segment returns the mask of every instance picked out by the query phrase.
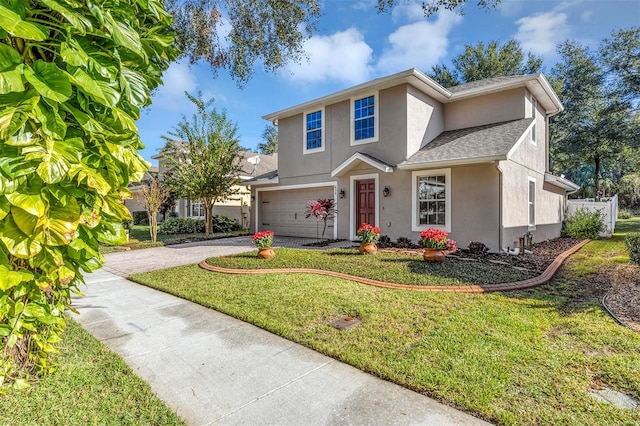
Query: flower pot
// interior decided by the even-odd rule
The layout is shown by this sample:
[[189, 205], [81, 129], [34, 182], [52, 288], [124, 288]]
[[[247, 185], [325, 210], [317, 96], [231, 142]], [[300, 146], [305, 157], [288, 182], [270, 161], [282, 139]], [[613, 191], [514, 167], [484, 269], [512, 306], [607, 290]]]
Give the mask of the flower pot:
[[429, 248], [425, 248], [424, 250], [423, 257], [424, 261], [433, 262], [443, 262], [445, 259], [445, 255], [443, 251], [444, 250], [439, 249]]
[[268, 247], [264, 248], [259, 248], [258, 251], [257, 258], [262, 259], [269, 259], [275, 257], [275, 252], [273, 248], [271, 247]]
[[378, 249], [376, 244], [374, 243], [364, 243], [364, 242], [360, 244], [359, 250], [360, 254], [376, 254]]

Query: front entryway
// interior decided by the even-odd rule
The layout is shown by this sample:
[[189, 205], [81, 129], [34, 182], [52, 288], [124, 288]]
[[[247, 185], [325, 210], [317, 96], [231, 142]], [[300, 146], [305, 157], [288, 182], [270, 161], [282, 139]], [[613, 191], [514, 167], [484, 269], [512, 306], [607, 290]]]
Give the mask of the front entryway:
[[374, 179], [356, 180], [356, 221], [355, 225], [356, 229], [363, 223], [367, 223], [372, 225], [376, 225], [375, 208], [376, 187]]

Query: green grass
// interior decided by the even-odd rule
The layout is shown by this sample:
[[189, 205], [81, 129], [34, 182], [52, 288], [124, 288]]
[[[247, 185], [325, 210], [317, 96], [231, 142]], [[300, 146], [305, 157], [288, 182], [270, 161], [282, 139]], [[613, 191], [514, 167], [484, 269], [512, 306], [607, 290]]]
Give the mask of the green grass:
[[106, 254], [116, 252], [121, 252], [126, 247], [131, 250], [143, 249], [168, 245], [179, 243], [186, 239], [195, 240], [207, 240], [224, 238], [243, 235], [247, 235], [247, 231], [234, 231], [223, 233], [219, 233], [208, 235], [203, 233], [183, 234], [157, 234], [157, 242], [152, 244], [148, 225], [132, 225], [130, 228], [130, 243], [120, 246], [113, 246], [101, 245], [100, 250], [102, 254]]
[[113, 353], [72, 320], [68, 320], [68, 326], [60, 346], [61, 352], [57, 357], [60, 368], [54, 373], [45, 377], [25, 391], [0, 395], [0, 425], [185, 425], [182, 421], [154, 395], [148, 384], [134, 374], [121, 357]]
[[[207, 272], [194, 265], [135, 275], [137, 281], [234, 316], [371, 373], [470, 412], [475, 415], [500, 424], [640, 425], [640, 411], [627, 410], [596, 401], [588, 395], [590, 387], [605, 385], [640, 398], [640, 335], [620, 326], [602, 310], [597, 299], [586, 296], [577, 304], [575, 300], [593, 268], [613, 257], [621, 262], [624, 256], [619, 243], [620, 234], [640, 228], [640, 217], [622, 222], [614, 239], [592, 242], [569, 262], [549, 285], [527, 291], [478, 295], [412, 292], [382, 289], [333, 278], [306, 274], [289, 274], [237, 276]], [[347, 331], [335, 330], [327, 324], [345, 314], [356, 316], [363, 321], [361, 326]], [[381, 257], [364, 257], [378, 273], [394, 264]], [[342, 257], [333, 256], [335, 263]], [[279, 251], [278, 258], [286, 256]]]
[[444, 263], [424, 262], [421, 256], [403, 255], [391, 253], [379, 253], [375, 255], [360, 255], [357, 248], [341, 249], [334, 249], [323, 251], [276, 248], [276, 257], [266, 260], [256, 258], [256, 251], [233, 256], [207, 259], [208, 263], [215, 266], [244, 269], [277, 268], [310, 268], [340, 272], [362, 277], [403, 284], [451, 286], [481, 284], [491, 284], [515, 281], [531, 278], [534, 274], [493, 264], [459, 261], [455, 259], [447, 259]]

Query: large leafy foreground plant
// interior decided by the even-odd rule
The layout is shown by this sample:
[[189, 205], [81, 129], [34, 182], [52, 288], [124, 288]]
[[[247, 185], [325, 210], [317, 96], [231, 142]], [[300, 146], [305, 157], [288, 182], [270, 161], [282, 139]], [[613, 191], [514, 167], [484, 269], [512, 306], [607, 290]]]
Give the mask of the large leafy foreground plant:
[[148, 166], [136, 151], [142, 147], [135, 123], [141, 107], [150, 104], [150, 91], [161, 83], [161, 75], [175, 56], [170, 16], [165, 12], [163, 1], [104, 1], [44, 0], [40, 1], [0, 0], [0, 337], [2, 344], [0, 359], [0, 389], [25, 387], [30, 377], [52, 371], [49, 355], [55, 352], [65, 324], [62, 312], [71, 305], [70, 296], [83, 281], [81, 273], [98, 269], [104, 260], [99, 251], [98, 242], [117, 243], [124, 240], [124, 231], [119, 222], [129, 215], [121, 200], [131, 195], [127, 188], [130, 181], [140, 181]]

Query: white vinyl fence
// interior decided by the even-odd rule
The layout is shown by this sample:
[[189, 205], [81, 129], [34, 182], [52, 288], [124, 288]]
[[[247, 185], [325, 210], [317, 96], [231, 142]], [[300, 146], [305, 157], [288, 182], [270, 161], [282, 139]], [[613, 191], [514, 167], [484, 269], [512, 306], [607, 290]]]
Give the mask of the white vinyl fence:
[[612, 197], [604, 198], [597, 202], [593, 199], [568, 199], [568, 215], [571, 216], [578, 209], [583, 209], [589, 212], [599, 211], [602, 215], [605, 227], [605, 230], [599, 235], [603, 237], [610, 237], [614, 231], [618, 213], [618, 196], [616, 195]]

